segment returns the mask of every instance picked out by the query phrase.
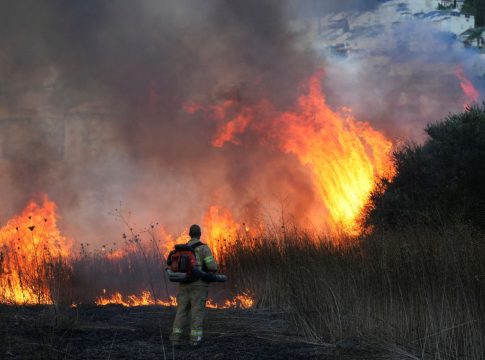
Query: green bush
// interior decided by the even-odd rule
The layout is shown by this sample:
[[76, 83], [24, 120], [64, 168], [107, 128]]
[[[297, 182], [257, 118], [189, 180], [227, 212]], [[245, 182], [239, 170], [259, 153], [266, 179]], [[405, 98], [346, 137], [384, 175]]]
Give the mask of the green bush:
[[462, 12], [466, 14], [470, 14], [475, 16], [475, 26], [478, 27], [485, 26], [485, 0], [465, 0], [464, 5], [462, 9]]
[[394, 152], [393, 159], [398, 174], [392, 181], [381, 180], [371, 198], [364, 215], [364, 223], [375, 228], [399, 228], [411, 225], [441, 226], [453, 221], [458, 221], [485, 228], [485, 103], [482, 107], [476, 106], [469, 108], [463, 113], [451, 115], [444, 121], [428, 125], [425, 130], [428, 136], [423, 145], [406, 144]]

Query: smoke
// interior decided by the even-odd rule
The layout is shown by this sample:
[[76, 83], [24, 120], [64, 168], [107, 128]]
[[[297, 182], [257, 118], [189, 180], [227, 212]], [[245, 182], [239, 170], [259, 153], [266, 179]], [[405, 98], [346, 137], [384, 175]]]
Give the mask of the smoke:
[[457, 66], [463, 66], [468, 77], [483, 94], [485, 89], [485, 59], [475, 50], [466, 48], [449, 33], [442, 32], [433, 24], [425, 21], [415, 20], [392, 24], [390, 27], [385, 27], [371, 38], [365, 36], [354, 38], [364, 50], [352, 52], [348, 56], [343, 57], [327, 54], [327, 93], [330, 103], [336, 107], [346, 106], [351, 108], [358, 119], [369, 121], [392, 137], [407, 140], [421, 141], [424, 136], [424, 125], [444, 119], [450, 112], [461, 112], [465, 104], [470, 102], [463, 93], [456, 72]]
[[1, 213], [6, 217], [17, 211], [33, 196], [46, 193], [59, 204], [66, 228], [78, 237], [99, 237], [116, 230], [105, 225], [111, 222], [107, 213], [118, 205], [118, 199], [135, 211], [141, 221], [159, 220], [171, 229], [179, 229], [184, 222], [200, 221], [208, 203], [219, 198], [229, 206], [228, 194], [243, 190], [244, 165], [236, 169], [230, 165], [233, 158], [243, 159], [240, 153], [221, 155], [209, 145], [215, 125], [187, 115], [183, 108], [184, 102], [238, 96], [251, 98], [256, 87], [275, 103], [286, 104], [294, 97], [297, 83], [314, 71], [314, 60], [309, 48], [298, 46], [297, 36], [289, 31], [286, 9], [279, 1], [208, 2], [143, 0], [111, 2], [107, 1], [49, 2], [26, 1], [2, 4], [0, 23], [0, 68], [2, 79], [0, 106], [2, 117], [2, 176], [0, 180], [4, 200]]
[[[59, 206], [64, 230], [76, 239], [100, 243], [121, 233], [120, 226], [109, 213], [121, 205], [126, 215], [131, 208], [133, 226], [144, 226], [156, 220], [175, 234], [191, 223], [200, 222], [209, 204], [218, 204], [234, 211], [241, 220], [285, 211], [304, 216], [315, 202], [315, 191], [307, 170], [296, 159], [270, 147], [260, 146], [261, 140], [251, 134], [241, 134], [242, 144], [214, 148], [211, 143], [218, 124], [199, 115], [186, 113], [184, 106], [189, 102], [220, 102], [231, 98], [242, 104], [256, 104], [263, 98], [282, 110], [293, 107], [300, 83], [319, 68], [326, 68], [325, 86], [330, 103], [335, 107], [351, 106], [359, 119], [368, 120], [391, 135], [415, 136], [424, 123], [438, 119], [458, 103], [459, 86], [454, 78], [441, 76], [455, 63], [467, 61], [469, 55], [452, 41], [436, 39], [434, 31], [425, 38], [422, 52], [410, 51], [411, 39], [424, 30], [412, 24], [383, 33], [380, 38], [386, 53], [385, 62], [380, 54], [350, 56], [344, 59], [320, 54], [306, 32], [294, 29], [293, 21], [316, 13], [322, 15], [332, 11], [373, 10], [381, 1], [334, 1], [330, 2], [258, 0], [234, 1], [212, 0], [202, 2], [185, 0], [56, 1], [44, 2], [23, 0], [0, 5], [0, 193], [4, 200], [0, 208], [2, 221], [16, 212], [32, 197], [46, 192]], [[429, 44], [445, 46], [434, 54]], [[398, 38], [397, 45], [390, 46], [393, 36]]]

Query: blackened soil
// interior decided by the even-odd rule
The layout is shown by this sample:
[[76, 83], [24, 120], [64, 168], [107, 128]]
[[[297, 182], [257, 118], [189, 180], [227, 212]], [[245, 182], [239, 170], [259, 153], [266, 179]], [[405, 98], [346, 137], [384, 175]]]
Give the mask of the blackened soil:
[[171, 346], [168, 338], [176, 309], [164, 307], [138, 307], [126, 308], [119, 306], [80, 306], [75, 309], [56, 309], [51, 306], [24, 307], [0, 306], [0, 359], [169, 359], [344, 359], [383, 358], [381, 354], [377, 355], [351, 347], [342, 351], [338, 346], [313, 344], [306, 342], [290, 330], [284, 314], [255, 310], [208, 310], [205, 325], [205, 340], [199, 348], [193, 348], [187, 344], [175, 349]]

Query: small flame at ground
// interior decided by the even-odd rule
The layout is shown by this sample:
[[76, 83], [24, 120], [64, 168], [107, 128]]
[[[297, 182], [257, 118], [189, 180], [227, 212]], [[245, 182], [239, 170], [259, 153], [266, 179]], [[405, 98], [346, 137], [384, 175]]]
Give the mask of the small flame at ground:
[[116, 304], [121, 305], [126, 307], [137, 306], [155, 305], [166, 306], [177, 306], [176, 297], [170, 296], [169, 300], [162, 300], [158, 299], [155, 301], [149, 291], [143, 291], [140, 296], [134, 295], [123, 296], [120, 292], [116, 292], [109, 297], [102, 296], [96, 299], [95, 304], [98, 305], [105, 305]]
[[250, 295], [243, 293], [244, 294], [237, 295], [231, 300], [227, 300], [221, 305], [214, 303], [210, 298], [207, 302], [206, 306], [209, 308], [221, 309], [234, 308], [249, 309], [253, 307], [254, 305], [254, 300]]
[[[121, 293], [117, 292], [108, 297], [102, 296], [96, 299], [95, 303], [100, 306], [111, 305], [121, 305], [126, 307], [154, 305], [165, 306], [177, 306], [177, 302], [175, 297], [171, 296], [168, 301], [158, 299], [155, 301], [149, 291], [144, 291], [139, 295], [133, 295], [123, 296]], [[243, 293], [244, 294], [237, 295], [231, 300], [226, 300], [221, 305], [210, 299], [208, 299], [206, 305], [209, 308], [219, 309], [238, 308], [247, 309], [252, 308], [254, 304], [254, 300], [249, 294]]]

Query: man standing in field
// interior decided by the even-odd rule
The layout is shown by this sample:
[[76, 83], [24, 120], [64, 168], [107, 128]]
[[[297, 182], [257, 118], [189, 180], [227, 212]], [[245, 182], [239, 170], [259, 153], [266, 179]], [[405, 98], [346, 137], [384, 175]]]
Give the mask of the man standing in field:
[[[200, 345], [203, 337], [203, 321], [205, 310], [205, 306], [208, 294], [208, 289], [209, 283], [201, 278], [191, 282], [179, 284], [177, 296], [177, 311], [170, 339], [173, 345], [179, 345], [186, 324], [189, 316], [191, 316], [190, 327], [190, 341], [191, 345], [196, 346]], [[218, 268], [217, 264], [209, 247], [201, 242], [201, 227], [195, 224], [190, 227], [189, 234], [191, 238], [187, 244], [194, 249], [197, 261], [197, 266], [200, 270], [210, 272], [216, 272]]]

